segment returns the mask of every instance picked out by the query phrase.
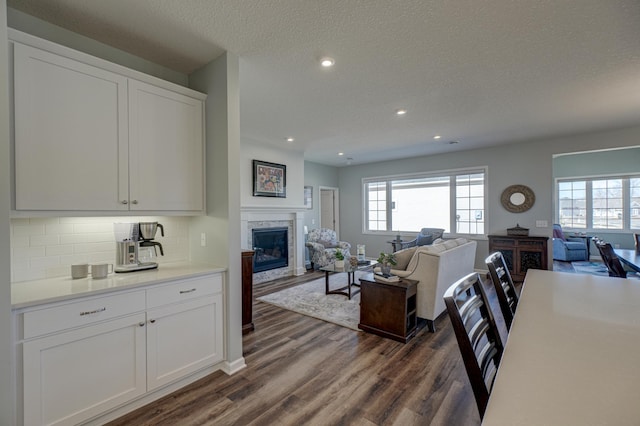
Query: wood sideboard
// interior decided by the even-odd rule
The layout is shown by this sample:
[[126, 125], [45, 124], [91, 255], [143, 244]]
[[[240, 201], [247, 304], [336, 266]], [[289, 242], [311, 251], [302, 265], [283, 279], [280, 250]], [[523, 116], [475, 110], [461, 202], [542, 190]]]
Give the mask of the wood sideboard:
[[489, 235], [489, 252], [492, 253], [497, 251], [501, 252], [508, 267], [513, 280], [518, 282], [522, 282], [528, 269], [537, 269], [548, 270], [548, 253], [547, 249], [548, 237], [540, 236], [520, 236], [498, 235]]
[[252, 319], [253, 289], [253, 259], [254, 251], [250, 250], [243, 250], [241, 259], [242, 269], [242, 334], [245, 334], [255, 329]]

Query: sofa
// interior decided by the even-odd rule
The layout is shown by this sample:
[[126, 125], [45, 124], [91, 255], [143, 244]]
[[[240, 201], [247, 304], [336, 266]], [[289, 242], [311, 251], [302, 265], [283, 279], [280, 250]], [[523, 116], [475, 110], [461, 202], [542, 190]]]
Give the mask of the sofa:
[[411, 247], [394, 253], [397, 263], [391, 270], [391, 274], [418, 281], [417, 288], [417, 316], [426, 320], [430, 331], [435, 332], [434, 320], [447, 309], [443, 298], [444, 293], [454, 282], [470, 273], [474, 272], [475, 257], [477, 242], [462, 238], [448, 240], [436, 239], [432, 245]]
[[309, 249], [310, 255], [310, 261], [313, 269], [326, 266], [336, 261], [336, 249], [340, 249], [347, 260], [350, 256], [350, 243], [343, 241], [338, 241], [336, 232], [330, 229], [324, 228], [320, 228], [311, 230], [308, 235], [306, 245]]

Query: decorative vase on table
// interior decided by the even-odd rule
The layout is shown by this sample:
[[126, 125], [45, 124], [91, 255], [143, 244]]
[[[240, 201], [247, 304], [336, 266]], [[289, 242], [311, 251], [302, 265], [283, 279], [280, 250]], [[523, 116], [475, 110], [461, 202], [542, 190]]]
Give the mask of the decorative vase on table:
[[380, 265], [380, 269], [382, 274], [387, 277], [391, 275], [391, 267], [397, 264], [396, 259], [394, 253], [387, 253], [381, 252], [379, 257], [378, 257], [377, 261]]
[[344, 268], [344, 254], [340, 248], [337, 248], [335, 254], [336, 259], [334, 264], [336, 268]]

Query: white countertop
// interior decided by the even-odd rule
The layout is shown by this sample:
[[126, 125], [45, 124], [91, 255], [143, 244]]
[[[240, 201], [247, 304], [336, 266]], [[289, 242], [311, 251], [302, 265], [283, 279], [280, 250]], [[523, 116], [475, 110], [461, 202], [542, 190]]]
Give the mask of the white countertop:
[[124, 273], [111, 273], [107, 278], [101, 279], [84, 278], [80, 279], [73, 279], [69, 276], [39, 280], [12, 283], [11, 294], [13, 310], [52, 302], [62, 301], [84, 296], [94, 295], [135, 287], [165, 282], [177, 279], [195, 277], [218, 272], [224, 272], [226, 268], [207, 264], [187, 262], [177, 262], [175, 263], [161, 264], [157, 269]]
[[526, 274], [523, 290], [482, 425], [563, 425], [640, 425], [640, 285], [638, 280], [536, 270], [530, 269]]

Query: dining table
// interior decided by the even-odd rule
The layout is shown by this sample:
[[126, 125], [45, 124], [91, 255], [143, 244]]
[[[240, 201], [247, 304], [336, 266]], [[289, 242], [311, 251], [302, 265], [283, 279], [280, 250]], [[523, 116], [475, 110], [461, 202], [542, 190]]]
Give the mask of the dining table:
[[482, 424], [486, 426], [561, 425], [640, 425], [640, 284], [634, 280], [563, 272], [529, 269], [526, 274], [514, 320], [511, 327]]
[[637, 272], [640, 272], [640, 252], [634, 249], [625, 249], [615, 248], [614, 252], [622, 262]]

